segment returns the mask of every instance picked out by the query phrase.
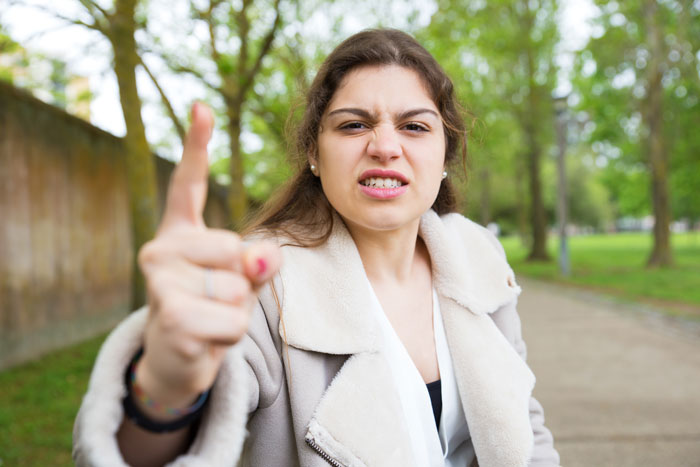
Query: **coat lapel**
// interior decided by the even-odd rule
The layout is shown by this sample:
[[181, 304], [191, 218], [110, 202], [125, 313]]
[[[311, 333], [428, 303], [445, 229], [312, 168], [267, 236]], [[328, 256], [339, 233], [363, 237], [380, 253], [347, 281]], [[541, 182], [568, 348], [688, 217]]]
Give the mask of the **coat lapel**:
[[526, 466], [531, 455], [534, 440], [529, 415], [529, 400], [535, 379], [530, 369], [507, 340], [488, 314], [516, 300], [521, 288], [515, 283], [514, 275], [497, 240], [482, 227], [458, 215], [450, 215], [439, 218], [432, 211], [422, 217], [421, 235], [428, 247], [433, 265], [433, 281], [438, 293], [445, 330], [460, 395], [480, 467], [501, 466]]
[[324, 452], [345, 466], [375, 466], [418, 467], [415, 462], [410, 444], [410, 437], [404, 419], [387, 361], [377, 353], [361, 353], [353, 356], [345, 363], [330, 385], [316, 409], [306, 436], [307, 443], [314, 443]]
[[306, 248], [287, 246], [282, 248], [283, 262], [280, 272], [282, 287], [282, 315], [284, 323], [280, 322], [280, 335], [285, 336], [288, 344], [300, 349], [331, 354], [352, 354], [377, 351], [379, 347], [379, 332], [370, 313], [371, 301], [367, 291], [367, 281], [361, 259], [353, 240], [340, 218], [336, 216], [332, 234], [326, 243], [316, 248]]
[[[400, 421], [403, 417], [388, 364], [380, 355], [380, 333], [371, 312], [371, 305], [364, 268], [352, 238], [337, 216], [332, 235], [324, 245], [314, 248], [284, 247], [283, 252], [280, 335], [285, 336], [288, 344], [299, 349], [337, 355], [351, 355], [332, 382], [317, 407], [307, 434], [307, 443], [315, 445], [342, 464], [349, 466], [415, 466], [407, 429]], [[528, 407], [534, 377], [527, 366], [504, 337], [488, 314], [515, 300], [520, 290], [496, 240], [491, 240], [485, 229], [458, 215], [439, 217], [431, 210], [421, 218], [420, 234], [428, 247], [433, 265], [433, 282], [438, 294], [459, 391], [480, 466], [526, 466], [533, 444]]]
[[481, 467], [526, 466], [530, 457], [534, 441], [529, 415], [529, 399], [534, 382], [534, 377], [528, 367], [511, 346], [489, 316], [466, 313], [460, 305], [448, 299], [441, 299], [441, 309], [460, 395], [475, 451]]

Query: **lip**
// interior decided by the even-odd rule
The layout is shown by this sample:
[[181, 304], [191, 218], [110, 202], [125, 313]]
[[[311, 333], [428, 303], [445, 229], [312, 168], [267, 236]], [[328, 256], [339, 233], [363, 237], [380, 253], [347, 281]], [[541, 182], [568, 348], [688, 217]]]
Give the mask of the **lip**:
[[392, 199], [400, 196], [406, 192], [408, 185], [403, 185], [399, 187], [395, 188], [380, 188], [370, 187], [360, 184], [358, 184], [362, 192], [366, 195], [372, 198], [377, 199], [383, 200], [388, 199]]
[[[363, 172], [358, 180], [358, 185], [361, 191], [367, 196], [372, 198], [381, 200], [392, 199], [400, 196], [405, 193], [408, 187], [408, 179], [401, 173], [393, 170], [379, 169], [371, 169]], [[379, 188], [366, 186], [360, 182], [369, 178], [388, 178], [395, 179], [401, 182], [401, 186], [394, 188]]]
[[363, 172], [359, 178], [358, 183], [369, 178], [375, 177], [376, 178], [390, 178], [398, 180], [402, 183], [403, 187], [408, 184], [408, 179], [404, 175], [399, 172], [393, 170], [377, 169], [371, 169]]

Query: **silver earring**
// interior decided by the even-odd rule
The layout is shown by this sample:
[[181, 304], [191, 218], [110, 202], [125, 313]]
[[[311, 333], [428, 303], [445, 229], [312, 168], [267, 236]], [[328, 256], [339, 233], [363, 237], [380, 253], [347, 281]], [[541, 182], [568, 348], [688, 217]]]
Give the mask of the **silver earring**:
[[317, 175], [316, 172], [316, 166], [313, 164], [311, 164], [310, 167], [311, 172], [315, 175]]
[[442, 174], [442, 179], [445, 179], [446, 178], [448, 174], [447, 175], [447, 171], [443, 171]]

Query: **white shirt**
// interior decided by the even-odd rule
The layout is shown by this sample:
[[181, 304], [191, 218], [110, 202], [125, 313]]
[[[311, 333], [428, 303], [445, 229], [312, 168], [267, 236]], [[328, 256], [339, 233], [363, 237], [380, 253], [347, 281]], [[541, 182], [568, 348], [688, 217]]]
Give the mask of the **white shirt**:
[[368, 281], [371, 296], [376, 312], [377, 320], [384, 337], [382, 351], [392, 367], [392, 375], [403, 409], [406, 424], [411, 438], [416, 464], [421, 466], [448, 467], [465, 466], [470, 452], [468, 444], [469, 432], [458, 391], [444, 329], [437, 294], [433, 289], [433, 323], [441, 384], [442, 410], [439, 431], [435, 429], [435, 421], [429, 394], [425, 383], [406, 349], [385, 314], [377, 297]]

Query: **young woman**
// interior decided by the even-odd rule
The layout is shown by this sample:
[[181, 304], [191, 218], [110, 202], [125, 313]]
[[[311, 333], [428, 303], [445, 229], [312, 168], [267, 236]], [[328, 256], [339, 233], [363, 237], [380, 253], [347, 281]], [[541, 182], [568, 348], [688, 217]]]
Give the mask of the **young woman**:
[[183, 157], [173, 176], [164, 217], [156, 237], [140, 251], [139, 260], [149, 286], [149, 306], [129, 316], [104, 342], [76, 423], [73, 454], [78, 465], [177, 465], [326, 466], [555, 466], [560, 464], [539, 404], [530, 396], [535, 380], [527, 365], [515, 304], [520, 290], [498, 242], [488, 231], [456, 213], [449, 172], [465, 158], [465, 128], [455, 102], [452, 83], [430, 54], [407, 34], [393, 30], [359, 32], [339, 45], [324, 62], [309, 92], [305, 116], [298, 133], [299, 171], [253, 226], [251, 239], [244, 243], [232, 232], [207, 229], [202, 220], [207, 178], [207, 145], [213, 120], [207, 107], [195, 105]]

